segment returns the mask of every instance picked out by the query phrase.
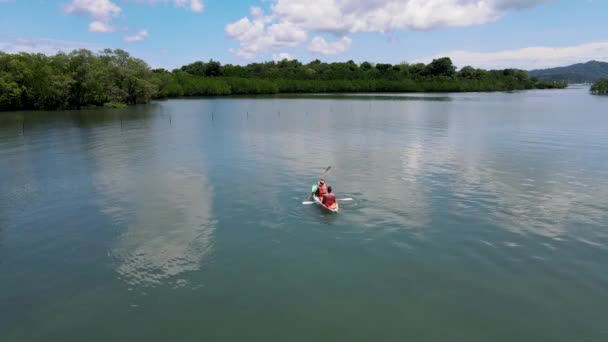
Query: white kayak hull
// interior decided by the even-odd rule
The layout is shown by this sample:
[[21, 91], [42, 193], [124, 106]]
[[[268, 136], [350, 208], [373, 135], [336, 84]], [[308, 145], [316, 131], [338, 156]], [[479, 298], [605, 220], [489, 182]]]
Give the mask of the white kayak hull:
[[339, 206], [337, 202], [336, 201], [336, 206], [335, 208], [331, 208], [324, 205], [319, 197], [317, 197], [314, 193], [312, 194], [313, 200], [318, 206], [327, 211], [337, 213], [339, 209]]

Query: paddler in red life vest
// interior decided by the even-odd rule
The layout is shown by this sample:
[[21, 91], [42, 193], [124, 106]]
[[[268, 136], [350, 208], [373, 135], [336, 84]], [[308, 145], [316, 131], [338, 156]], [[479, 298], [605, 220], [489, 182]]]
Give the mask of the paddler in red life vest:
[[327, 194], [327, 187], [325, 182], [324, 179], [321, 179], [318, 184], [316, 192], [316, 196], [320, 198], [323, 198], [324, 195]]
[[333, 187], [329, 186], [327, 188], [327, 194], [323, 195], [322, 199], [322, 203], [327, 207], [332, 209], [336, 207], [336, 197], [334, 193], [332, 193], [332, 188]]

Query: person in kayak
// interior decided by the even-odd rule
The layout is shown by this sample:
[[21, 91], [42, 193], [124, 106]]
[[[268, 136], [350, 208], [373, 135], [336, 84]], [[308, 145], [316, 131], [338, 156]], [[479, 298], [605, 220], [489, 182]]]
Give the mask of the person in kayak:
[[327, 194], [323, 195], [322, 200], [323, 205], [324, 205], [329, 208], [335, 208], [336, 206], [336, 197], [334, 193], [332, 191], [332, 187], [328, 185], [327, 190]]
[[321, 179], [317, 187], [316, 193], [315, 193], [317, 197], [322, 198], [323, 198], [324, 195], [327, 194], [327, 186], [324, 180], [325, 179]]

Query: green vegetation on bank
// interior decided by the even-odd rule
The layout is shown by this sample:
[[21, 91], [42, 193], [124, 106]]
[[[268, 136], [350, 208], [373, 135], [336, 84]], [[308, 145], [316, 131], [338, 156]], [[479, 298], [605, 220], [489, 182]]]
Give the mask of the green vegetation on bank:
[[85, 50], [76, 50], [68, 54], [62, 53], [52, 56], [25, 53], [13, 54], [0, 53], [0, 110], [81, 108], [85, 106], [100, 106], [115, 107], [148, 102], [153, 98], [169, 98], [187, 96], [212, 96], [290, 93], [365, 92], [449, 92], [500, 91], [565, 87], [566, 83], [541, 81], [529, 77], [527, 71], [512, 69], [486, 71], [466, 66], [457, 71], [449, 58], [439, 58], [428, 64], [372, 64], [368, 62], [357, 64], [352, 61], [341, 63], [324, 63], [318, 60], [305, 64], [296, 60], [275, 62], [253, 63], [245, 66], [235, 65], [223, 65], [215, 61], [193, 63], [171, 71], [160, 69], [151, 70], [145, 62], [131, 56], [126, 51], [106, 49], [98, 53]]
[[149, 102], [151, 98], [157, 95], [160, 82], [144, 61], [132, 57], [125, 51], [107, 49], [95, 54], [87, 50], [76, 50], [68, 54], [60, 53], [53, 56], [46, 56], [42, 54], [29, 54], [25, 53], [13, 54], [0, 53], [0, 109], [6, 110], [23, 109], [51, 109], [74, 108], [79, 109], [85, 106], [120, 106], [120, 104], [132, 104]]
[[606, 78], [601, 79], [594, 84], [592, 85], [591, 89], [590, 89], [593, 94], [600, 95], [608, 95], [608, 77]]

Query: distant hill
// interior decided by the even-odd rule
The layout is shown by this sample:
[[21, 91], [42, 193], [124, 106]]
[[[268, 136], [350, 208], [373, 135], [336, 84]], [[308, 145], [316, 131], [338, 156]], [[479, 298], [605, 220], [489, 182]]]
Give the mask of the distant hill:
[[593, 83], [604, 77], [608, 77], [608, 62], [592, 61], [588, 61], [590, 62], [574, 64], [569, 66], [546, 69], [531, 70], [528, 74], [532, 77], [536, 77], [542, 80], [553, 81], [565, 81], [569, 83]]

